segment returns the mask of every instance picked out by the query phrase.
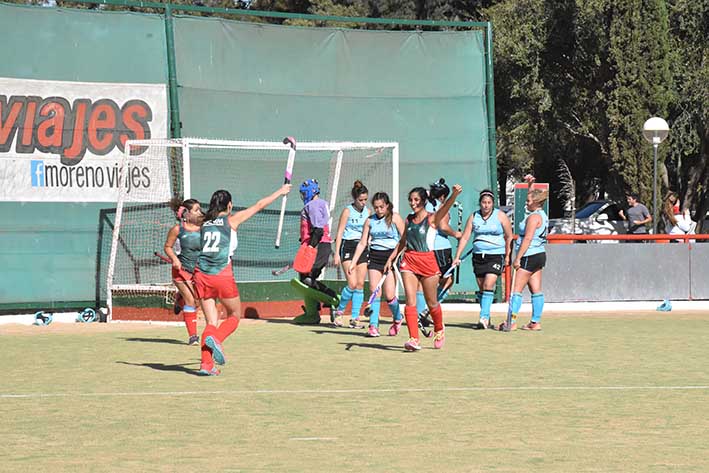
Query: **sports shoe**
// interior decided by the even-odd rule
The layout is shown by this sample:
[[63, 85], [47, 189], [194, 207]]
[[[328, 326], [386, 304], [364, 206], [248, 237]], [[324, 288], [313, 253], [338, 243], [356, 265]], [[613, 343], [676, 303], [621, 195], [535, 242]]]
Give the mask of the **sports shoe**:
[[435, 349], [440, 349], [444, 346], [445, 342], [445, 332], [446, 331], [442, 330], [434, 333], [434, 339], [433, 343]]
[[368, 331], [366, 335], [366, 336], [374, 338], [380, 336], [377, 326], [373, 325], [369, 325]]
[[672, 306], [671, 302], [667, 299], [665, 299], [656, 309], [657, 311], [668, 312], [672, 310]]
[[404, 349], [407, 351], [412, 351], [410, 352], [422, 350], [421, 349], [421, 347], [417, 338], [410, 338], [404, 345]]
[[215, 363], [219, 365], [223, 365], [226, 363], [226, 359], [221, 344], [215, 337], [210, 335], [205, 338], [205, 345], [211, 349], [213, 358]]
[[330, 316], [331, 322], [336, 328], [339, 327], [343, 327], [343, 323], [342, 320], [343, 312], [341, 311], [337, 310], [335, 311], [331, 311], [331, 315]]
[[388, 334], [390, 336], [397, 336], [401, 328], [403, 322], [403, 318], [398, 320], [394, 320], [394, 321], [390, 327]]
[[201, 375], [206, 376], [219, 376], [221, 372], [220, 371], [220, 370], [213, 366], [211, 369], [207, 369], [201, 367], [198, 373]]
[[490, 319], [486, 318], [481, 318], [477, 324], [475, 324], [473, 328], [477, 330], [485, 330], [491, 328], [495, 328], [490, 324]]
[[193, 335], [191, 336], [190, 336], [188, 341], [188, 345], [200, 345], [200, 337], [197, 335]]
[[541, 325], [539, 322], [532, 322], [530, 321], [529, 323], [521, 327], [521, 330], [534, 331], [540, 331], [542, 330]]
[[351, 318], [349, 322], [349, 327], [355, 329], [361, 329], [366, 327], [362, 324], [360, 322], [358, 318]]
[[503, 322], [498, 326], [498, 330], [501, 331], [513, 331], [517, 329], [517, 324], [513, 322], [509, 330], [507, 330], [506, 326], [506, 322]]

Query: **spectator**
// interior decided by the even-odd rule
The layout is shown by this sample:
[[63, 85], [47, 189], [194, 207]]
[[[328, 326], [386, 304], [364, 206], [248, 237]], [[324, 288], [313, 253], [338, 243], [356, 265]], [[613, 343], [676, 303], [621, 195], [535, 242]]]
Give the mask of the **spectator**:
[[[646, 206], [638, 201], [637, 195], [633, 193], [626, 194], [626, 198], [628, 205], [627, 214], [622, 210], [619, 211], [620, 217], [624, 220], [628, 220], [628, 234], [646, 234], [648, 233], [645, 225], [652, 222], [652, 218]], [[638, 242], [643, 240], [634, 240]], [[633, 240], [629, 240], [629, 242], [633, 242]]]

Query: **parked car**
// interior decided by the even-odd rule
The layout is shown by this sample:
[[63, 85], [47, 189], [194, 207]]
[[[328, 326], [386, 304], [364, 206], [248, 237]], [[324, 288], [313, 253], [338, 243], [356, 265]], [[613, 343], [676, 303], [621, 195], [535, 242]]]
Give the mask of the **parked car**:
[[[548, 234], [587, 234], [602, 235], [625, 234], [627, 231], [626, 222], [621, 219], [619, 212], [621, 209], [617, 203], [609, 200], [597, 200], [588, 203], [576, 212], [575, 219], [567, 218], [549, 219]], [[592, 243], [617, 243], [617, 240], [597, 240], [599, 241], [588, 240]]]

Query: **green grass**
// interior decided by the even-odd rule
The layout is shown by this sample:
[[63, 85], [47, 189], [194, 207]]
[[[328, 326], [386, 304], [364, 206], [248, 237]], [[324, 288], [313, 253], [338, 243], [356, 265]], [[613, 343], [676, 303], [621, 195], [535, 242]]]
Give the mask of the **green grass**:
[[674, 313], [548, 317], [541, 333], [473, 331], [467, 328], [471, 318], [450, 317], [445, 350], [435, 352], [427, 339], [420, 353], [404, 353], [401, 348], [406, 336], [366, 339], [361, 331], [325, 327], [298, 327], [282, 322], [245, 322], [225, 344], [228, 360], [220, 377], [197, 377], [199, 348], [184, 345], [184, 328], [91, 324], [61, 329], [59, 324], [10, 330], [0, 325], [3, 367], [0, 388], [0, 471], [93, 471], [133, 472], [217, 471], [234, 472], [487, 472], [622, 472], [709, 471], [707, 416], [709, 395], [709, 327], [706, 316]]

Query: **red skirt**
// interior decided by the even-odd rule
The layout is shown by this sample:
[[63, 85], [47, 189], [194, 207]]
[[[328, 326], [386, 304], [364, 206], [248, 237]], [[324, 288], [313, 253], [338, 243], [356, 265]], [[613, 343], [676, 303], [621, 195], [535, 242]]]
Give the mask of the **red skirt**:
[[404, 254], [401, 262], [399, 266], [401, 272], [410, 272], [416, 275], [426, 278], [441, 274], [435, 255], [433, 251], [423, 252], [419, 252], [407, 250]]
[[193, 274], [183, 268], [178, 270], [173, 267], [172, 270], [172, 278], [175, 283], [180, 283], [191, 282], [193, 279]]
[[199, 268], [195, 268], [194, 279], [195, 290], [199, 299], [223, 299], [239, 297], [239, 292], [235, 281], [233, 275], [231, 264], [228, 264], [220, 273], [213, 275], [200, 272]]

